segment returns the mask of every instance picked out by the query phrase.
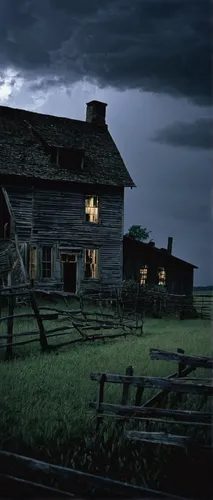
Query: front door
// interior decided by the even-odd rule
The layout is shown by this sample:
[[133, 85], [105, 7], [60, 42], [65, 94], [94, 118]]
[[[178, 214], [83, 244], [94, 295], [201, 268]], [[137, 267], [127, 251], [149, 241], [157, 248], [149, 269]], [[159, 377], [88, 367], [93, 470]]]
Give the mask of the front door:
[[64, 262], [63, 265], [63, 274], [64, 288], [64, 292], [76, 293], [76, 280], [77, 266], [77, 262]]

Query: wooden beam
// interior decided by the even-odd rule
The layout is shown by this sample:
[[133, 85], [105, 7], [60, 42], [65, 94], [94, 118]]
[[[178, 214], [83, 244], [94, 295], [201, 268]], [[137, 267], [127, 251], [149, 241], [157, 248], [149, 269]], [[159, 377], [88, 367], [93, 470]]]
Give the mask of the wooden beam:
[[45, 333], [45, 329], [43, 325], [43, 323], [38, 307], [37, 303], [36, 298], [33, 291], [31, 289], [30, 294], [30, 296], [32, 308], [34, 312], [37, 322], [40, 333], [40, 344], [43, 350], [46, 350], [48, 347], [47, 341]]
[[39, 476], [39, 480], [42, 481], [48, 480], [52, 477], [56, 480], [58, 489], [65, 490], [69, 492], [74, 492], [78, 487], [78, 490], [85, 491], [86, 487], [91, 486], [94, 488], [101, 488], [104, 498], [106, 491], [110, 491], [109, 498], [112, 498], [112, 494], [119, 494], [123, 497], [127, 498], [150, 499], [186, 500], [186, 499], [178, 496], [137, 486], [103, 477], [94, 475], [77, 470], [59, 466], [27, 457], [0, 450], [0, 465], [1, 473], [12, 474], [24, 479], [29, 479], [32, 481]]
[[[206, 423], [211, 424], [212, 420], [212, 414], [209, 412], [203, 412], [187, 410], [174, 410], [161, 408], [138, 406], [131, 406], [133, 405], [124, 406], [119, 404], [103, 403], [100, 406], [100, 410], [103, 412], [110, 412], [116, 414], [132, 417], [136, 416], [139, 417], [143, 417], [148, 419], [154, 417], [154, 418], [167, 417], [173, 418], [175, 420], [181, 421]], [[90, 402], [89, 405], [92, 408], [96, 408], [96, 402]]]
[[28, 281], [28, 283], [16, 285], [11, 284], [11, 286], [9, 287], [2, 287], [0, 290], [4, 292], [6, 291], [10, 291], [11, 289], [14, 290], [18, 290], [24, 288], [30, 287], [30, 283]]
[[181, 436], [164, 432], [156, 432], [134, 431], [127, 431], [125, 435], [125, 437], [129, 440], [145, 442], [152, 443], [156, 444], [171, 445], [183, 448], [186, 448], [186, 446], [189, 442], [191, 437], [187, 436]]
[[[163, 377], [139, 376], [135, 376], [129, 377], [125, 375], [116, 374], [110, 373], [106, 373], [106, 382], [117, 383], [124, 383], [132, 385], [137, 387], [140, 386], [150, 388], [159, 388], [168, 390], [174, 392], [178, 392], [200, 394], [207, 394], [211, 397], [213, 394], [213, 389], [212, 380], [204, 378], [202, 379], [190, 378], [184, 378], [168, 379]], [[91, 373], [90, 376], [91, 380], [99, 381], [103, 373]]]
[[5, 188], [2, 188], [2, 193], [3, 191], [4, 196], [11, 219], [13, 224], [14, 234], [15, 243], [17, 255], [20, 261], [20, 265], [22, 270], [23, 277], [25, 282], [27, 282], [27, 275], [26, 271], [21, 254], [19, 249], [19, 245], [18, 238], [16, 231], [16, 223], [12, 208], [9, 198], [9, 197]]
[[127, 439], [134, 441], [138, 441], [143, 442], [156, 444], [173, 446], [180, 447], [186, 449], [190, 448], [199, 451], [203, 450], [208, 452], [212, 449], [211, 446], [206, 445], [194, 442], [189, 436], [184, 436], [172, 434], [165, 432], [157, 432], [135, 431], [127, 431], [125, 435]]
[[172, 352], [164, 350], [156, 349], [150, 349], [150, 356], [152, 360], [163, 360], [171, 362], [180, 363], [189, 366], [204, 368], [212, 369], [213, 367], [213, 358], [209, 357], [199, 356], [190, 356], [180, 353]]
[[14, 492], [15, 487], [16, 494], [19, 498], [26, 495], [29, 499], [37, 493], [36, 498], [46, 497], [57, 498], [57, 499], [67, 497], [71, 498], [74, 500], [84, 500], [70, 493], [38, 483], [10, 475], [0, 473], [0, 483], [1, 491], [8, 491], [4, 494], [11, 497], [9, 498], [13, 498]]
[[[0, 322], [13, 318], [14, 319], [19, 319], [27, 317], [35, 317], [35, 314], [33, 313], [21, 313], [9, 317], [9, 316], [2, 317], [0, 318]], [[53, 313], [51, 314], [42, 314], [41, 316], [42, 320], [57, 320], [58, 318], [58, 313]]]
[[15, 303], [13, 295], [9, 295], [8, 300], [8, 310], [7, 337], [7, 344], [5, 356], [5, 359], [8, 360], [12, 359], [12, 353], [13, 333], [13, 315], [14, 307]]

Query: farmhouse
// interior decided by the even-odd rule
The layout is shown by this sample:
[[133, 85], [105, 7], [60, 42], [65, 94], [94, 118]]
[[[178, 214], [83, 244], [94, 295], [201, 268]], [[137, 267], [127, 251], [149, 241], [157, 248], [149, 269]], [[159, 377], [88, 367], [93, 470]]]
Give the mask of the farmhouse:
[[127, 236], [124, 236], [123, 245], [123, 268], [124, 280], [132, 279], [140, 282], [141, 285], [158, 285], [165, 286], [170, 294], [180, 294], [191, 295], [193, 291], [193, 277], [194, 271], [197, 267], [172, 255], [172, 245], [173, 239], [169, 236], [167, 249], [155, 247], [154, 242], [146, 243], [137, 241]]
[[87, 105], [85, 121], [76, 120], [46, 115], [8, 107], [0, 106], [0, 269], [6, 273], [13, 267], [13, 280], [18, 281], [25, 275], [39, 287], [48, 289], [55, 288], [68, 292], [75, 293], [80, 291], [99, 290], [100, 285], [119, 286], [123, 278], [122, 258], [123, 247], [124, 187], [135, 187], [109, 131], [105, 119], [107, 104], [92, 100]]

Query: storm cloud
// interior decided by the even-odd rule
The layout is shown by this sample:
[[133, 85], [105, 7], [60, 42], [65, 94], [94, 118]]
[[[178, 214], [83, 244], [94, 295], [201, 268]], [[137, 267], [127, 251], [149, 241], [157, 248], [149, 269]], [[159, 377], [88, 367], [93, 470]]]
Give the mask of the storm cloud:
[[44, 89], [53, 86], [68, 86], [84, 79], [103, 87], [110, 86], [121, 90], [128, 89], [137, 89], [180, 97], [185, 97], [199, 105], [209, 106], [211, 101], [211, 0], [79, 0], [75, 2], [67, 0], [1, 0], [0, 7], [1, 30], [0, 35], [0, 69], [3, 73], [8, 67], [18, 71], [21, 77], [27, 79], [33, 90]]
[[212, 120], [207, 118], [202, 118], [204, 119], [199, 119], [194, 122], [190, 123], [179, 122], [171, 124], [171, 125], [157, 131], [155, 135], [153, 136], [152, 141], [177, 147], [181, 147], [194, 148], [204, 150], [208, 150], [212, 149], [213, 144], [212, 129]]

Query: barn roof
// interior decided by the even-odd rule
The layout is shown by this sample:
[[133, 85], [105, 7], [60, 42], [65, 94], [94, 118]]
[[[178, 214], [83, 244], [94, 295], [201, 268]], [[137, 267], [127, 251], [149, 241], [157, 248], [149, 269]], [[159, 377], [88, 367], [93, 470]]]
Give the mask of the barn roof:
[[[110, 134], [106, 125], [102, 126], [94, 123], [49, 115], [8, 107], [0, 106], [0, 175], [13, 175], [28, 178], [62, 181], [88, 184], [98, 184], [125, 187], [136, 187], [130, 176], [118, 150]], [[60, 168], [51, 154], [51, 149], [56, 147], [73, 148], [73, 150], [84, 150], [84, 164], [82, 169], [74, 165], [70, 168]]]
[[143, 249], [146, 249], [146, 251], [148, 247], [151, 254], [152, 252], [153, 256], [157, 254], [156, 253], [160, 254], [169, 261], [175, 263], [175, 261], [180, 264], [182, 264], [190, 266], [194, 268], [195, 269], [199, 268], [198, 267], [177, 257], [172, 254], [169, 254], [166, 249], [160, 249], [148, 243], [138, 241], [126, 235], [125, 235], [123, 239], [124, 244], [126, 243], [135, 246], [139, 251], [143, 252]]

